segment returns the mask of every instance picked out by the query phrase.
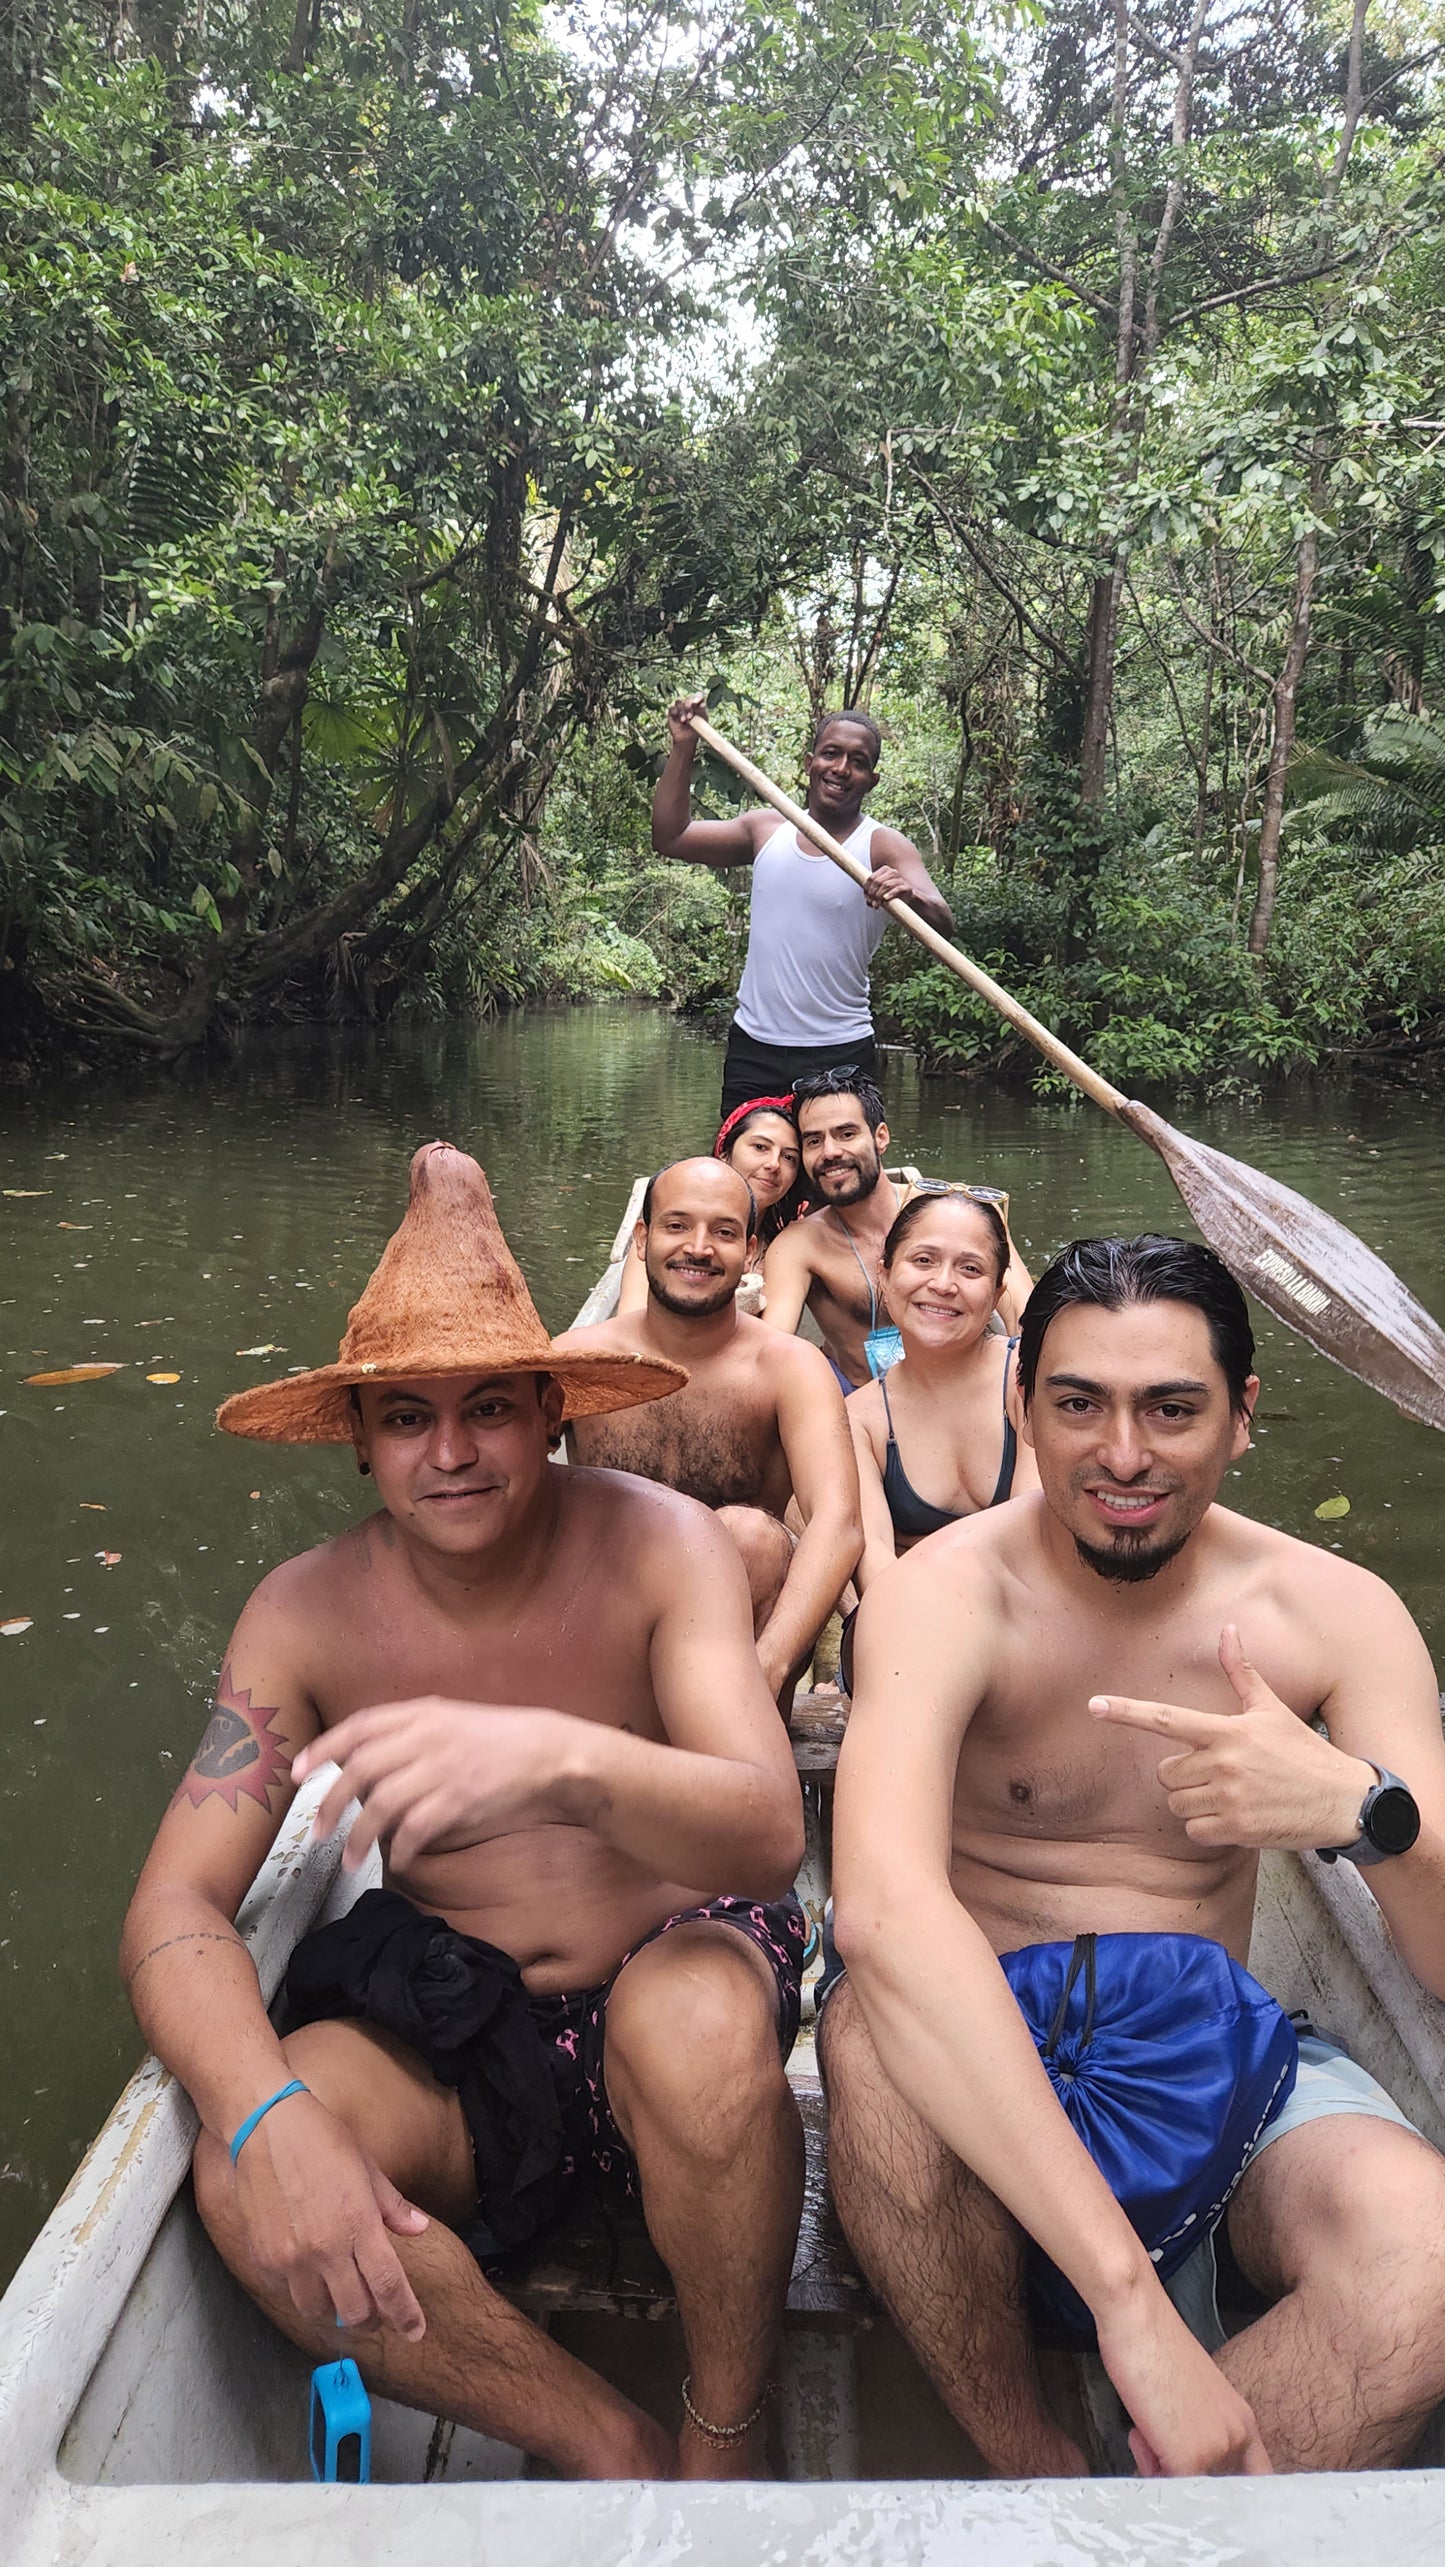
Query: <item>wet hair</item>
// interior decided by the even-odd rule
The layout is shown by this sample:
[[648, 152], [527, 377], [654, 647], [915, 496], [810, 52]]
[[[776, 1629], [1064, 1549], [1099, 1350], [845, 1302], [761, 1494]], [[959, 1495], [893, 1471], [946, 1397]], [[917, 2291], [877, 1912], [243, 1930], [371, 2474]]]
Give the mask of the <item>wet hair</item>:
[[1242, 1413], [1246, 1382], [1253, 1370], [1255, 1342], [1243, 1291], [1222, 1259], [1208, 1247], [1163, 1235], [1145, 1234], [1130, 1240], [1110, 1238], [1075, 1240], [1052, 1261], [1034, 1286], [1020, 1322], [1019, 1377], [1025, 1406], [1032, 1400], [1045, 1334], [1052, 1321], [1065, 1309], [1082, 1304], [1110, 1310], [1160, 1301], [1177, 1301], [1198, 1310], [1207, 1323], [1212, 1351], [1226, 1378], [1232, 1407]]
[[868, 736], [871, 754], [870, 762], [876, 768], [881, 754], [882, 736], [879, 726], [869, 714], [857, 708], [842, 708], [825, 713], [816, 725], [810, 749], [815, 753], [825, 731], [834, 724], [845, 722], [859, 728]]
[[896, 1216], [884, 1242], [881, 1261], [884, 1272], [889, 1270], [921, 1218], [941, 1201], [961, 1202], [983, 1217], [990, 1231], [998, 1283], [1002, 1283], [1010, 1262], [1010, 1247], [1006, 1228], [1001, 1213], [993, 1202], [964, 1188], [937, 1186], [927, 1186], [914, 1195]]
[[832, 1097], [849, 1096], [856, 1098], [871, 1132], [875, 1133], [887, 1118], [882, 1094], [874, 1082], [853, 1063], [805, 1075], [794, 1082], [794, 1115], [800, 1126], [800, 1110], [806, 1103]]
[[[655, 1189], [658, 1182], [675, 1167], [689, 1163], [690, 1159], [701, 1154], [688, 1154], [663, 1165], [649, 1178], [644, 1193], [639, 1217], [644, 1227], [650, 1227], [652, 1217]], [[756, 1237], [758, 1229], [758, 1216], [756, 1202], [751, 1188], [736, 1169], [731, 1171], [744, 1186], [748, 1202], [748, 1237]]]

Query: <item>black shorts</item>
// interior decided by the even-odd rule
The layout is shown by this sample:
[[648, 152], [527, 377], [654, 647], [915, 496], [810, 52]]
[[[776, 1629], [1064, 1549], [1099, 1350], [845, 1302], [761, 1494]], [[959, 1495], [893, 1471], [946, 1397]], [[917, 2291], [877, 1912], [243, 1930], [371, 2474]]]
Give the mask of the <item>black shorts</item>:
[[744, 1934], [768, 1963], [775, 1985], [779, 2050], [786, 2060], [798, 2032], [806, 1920], [795, 1896], [763, 1903], [728, 1894], [668, 1917], [637, 1943], [603, 1984], [552, 1998], [529, 1995], [513, 1956], [458, 1931], [393, 1890], [364, 1892], [347, 1915], [306, 1935], [293, 1953], [285, 1988], [283, 2030], [318, 2020], [358, 2017], [392, 2033], [417, 2052], [440, 2083], [455, 2088], [471, 2135], [478, 2192], [477, 2213], [458, 2232], [478, 2261], [489, 2264], [521, 2251], [565, 2208], [583, 2178], [623, 2199], [637, 2196], [636, 2166], [609, 2107], [604, 2070], [606, 2000], [628, 1959], [681, 1924], [718, 1921]]
[[777, 1047], [756, 1040], [734, 1020], [730, 1029], [724, 1062], [720, 1120], [724, 1120], [736, 1107], [758, 1096], [789, 1094], [796, 1079], [849, 1064], [876, 1082], [878, 1073], [876, 1041], [871, 1035], [819, 1047]]

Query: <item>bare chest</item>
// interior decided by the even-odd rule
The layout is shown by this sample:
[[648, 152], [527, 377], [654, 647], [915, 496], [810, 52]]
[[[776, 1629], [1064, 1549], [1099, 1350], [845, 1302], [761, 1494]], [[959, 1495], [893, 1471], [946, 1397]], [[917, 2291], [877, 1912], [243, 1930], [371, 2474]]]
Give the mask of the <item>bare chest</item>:
[[826, 1327], [829, 1315], [860, 1335], [876, 1323], [881, 1313], [879, 1286], [879, 1242], [861, 1241], [855, 1244], [829, 1221], [828, 1229], [820, 1228], [820, 1233], [811, 1244], [813, 1279], [809, 1300], [819, 1324]]
[[686, 1387], [666, 1400], [615, 1416], [578, 1421], [573, 1430], [579, 1460], [587, 1464], [630, 1472], [675, 1489], [711, 1507], [749, 1504], [782, 1515], [792, 1491], [777, 1426], [776, 1404], [749, 1368], [728, 1367], [694, 1375]]
[[[1123, 1632], [1105, 1615], [1096, 1628], [1083, 1619], [1044, 1619], [1019, 1635], [1004, 1672], [971, 1723], [959, 1771], [959, 1809], [992, 1826], [1030, 1836], [1137, 1843], [1187, 1856], [1192, 1844], [1171, 1812], [1157, 1770], [1171, 1747], [1158, 1733], [1115, 1725], [1090, 1713], [1090, 1698], [1107, 1695], [1237, 1716], [1241, 1706], [1218, 1661], [1218, 1642], [1229, 1601], [1218, 1600], [1195, 1615], [1163, 1617], [1157, 1627]], [[1275, 1660], [1268, 1678], [1296, 1710], [1308, 1711], [1309, 1671], [1300, 1663]]]
[[429, 1697], [476, 1705], [482, 1722], [489, 1707], [547, 1707], [654, 1737], [662, 1734], [652, 1690], [647, 1617], [627, 1607], [625, 1594], [598, 1576], [548, 1578], [540, 1592], [520, 1594], [497, 1609], [471, 1616], [438, 1613], [381, 1568], [370, 1579], [356, 1580], [315, 1634], [311, 1689], [326, 1728], [362, 1708]]

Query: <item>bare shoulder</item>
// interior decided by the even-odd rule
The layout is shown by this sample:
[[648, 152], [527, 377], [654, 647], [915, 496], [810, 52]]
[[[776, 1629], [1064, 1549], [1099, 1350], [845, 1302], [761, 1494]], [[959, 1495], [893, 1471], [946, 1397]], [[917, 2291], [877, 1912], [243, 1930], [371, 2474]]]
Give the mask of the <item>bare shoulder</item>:
[[780, 1231], [766, 1249], [763, 1263], [765, 1275], [801, 1270], [811, 1263], [807, 1234], [810, 1230], [814, 1215], [792, 1222]]
[[612, 1573], [620, 1554], [625, 1553], [630, 1575], [641, 1565], [650, 1572], [658, 1562], [672, 1566], [684, 1557], [737, 1556], [735, 1545], [707, 1506], [675, 1489], [629, 1472], [586, 1465], [572, 1465], [560, 1475], [563, 1527], [604, 1541]]
[[1243, 1588], [1266, 1596], [1287, 1620], [1312, 1638], [1325, 1635], [1348, 1642], [1350, 1648], [1415, 1627], [1404, 1603], [1381, 1576], [1342, 1555], [1217, 1505], [1211, 1510], [1210, 1525], [1224, 1558], [1238, 1564]]
[[876, 1455], [886, 1445], [886, 1419], [881, 1388], [877, 1380], [872, 1380], [855, 1390], [845, 1400], [845, 1416], [856, 1441], [861, 1436], [873, 1449]]
[[268, 1683], [295, 1682], [310, 1692], [323, 1685], [337, 1629], [355, 1630], [389, 1570], [397, 1538], [386, 1512], [380, 1511], [343, 1532], [273, 1568], [253, 1590], [238, 1618], [230, 1649], [244, 1648], [248, 1664], [263, 1665]]
[[805, 1394], [811, 1390], [840, 1397], [832, 1370], [820, 1348], [797, 1335], [784, 1335], [756, 1318], [740, 1314], [738, 1321], [739, 1336], [751, 1356], [773, 1382]]
[[271, 1569], [249, 1598], [246, 1612], [263, 1614], [275, 1624], [298, 1623], [347, 1603], [359, 1581], [374, 1577], [376, 1570], [393, 1556], [397, 1538], [387, 1512], [381, 1509], [353, 1526]]
[[886, 1590], [895, 1610], [933, 1625], [975, 1624], [979, 1616], [1003, 1611], [1011, 1586], [1034, 1584], [1038, 1537], [1030, 1518], [1033, 1499], [1026, 1497], [1009, 1507], [983, 1510], [965, 1517], [918, 1542], [867, 1591]]
[[887, 864], [896, 864], [902, 856], [918, 858], [918, 851], [913, 842], [897, 830], [878, 824], [875, 828], [869, 851], [870, 869], [876, 869]]

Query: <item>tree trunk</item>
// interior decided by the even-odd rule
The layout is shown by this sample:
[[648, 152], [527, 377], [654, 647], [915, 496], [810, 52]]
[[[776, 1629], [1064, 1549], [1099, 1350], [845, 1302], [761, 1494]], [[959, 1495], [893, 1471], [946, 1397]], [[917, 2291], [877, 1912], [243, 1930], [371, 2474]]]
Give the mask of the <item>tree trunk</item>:
[[[1325, 487], [1326, 443], [1322, 432], [1314, 441], [1309, 487], [1312, 521], [1298, 548], [1290, 632], [1283, 667], [1273, 693], [1273, 737], [1261, 808], [1258, 884], [1247, 936], [1248, 952], [1261, 965], [1267, 951], [1277, 893], [1286, 775], [1296, 733], [1298, 692], [1306, 663], [1320, 552], [1319, 510]], [[1363, 38], [1370, 0], [1354, 0], [1347, 63], [1345, 112], [1340, 139], [1322, 191], [1324, 207], [1331, 218], [1337, 211], [1341, 186], [1363, 108], [1362, 64]]]
[[[1209, 0], [1196, 0], [1193, 20], [1175, 60], [1177, 76], [1172, 108], [1170, 174], [1144, 281], [1142, 329], [1139, 320], [1139, 238], [1128, 190], [1127, 127], [1130, 22], [1128, 0], [1114, 0], [1115, 42], [1109, 154], [1119, 265], [1119, 294], [1114, 376], [1113, 433], [1121, 444], [1120, 475], [1124, 487], [1137, 479], [1143, 419], [1137, 380], [1153, 361], [1161, 333], [1160, 290], [1184, 197], [1193, 89]], [[1128, 543], [1119, 542], [1109, 567], [1093, 581], [1088, 628], [1085, 691], [1080, 753], [1080, 799], [1087, 805], [1103, 801], [1112, 724], [1119, 613], [1128, 557]]]
[[1267, 950], [1277, 892], [1286, 774], [1296, 732], [1298, 690], [1306, 664], [1315, 584], [1319, 560], [1319, 532], [1312, 525], [1299, 546], [1290, 634], [1283, 666], [1273, 695], [1273, 736], [1261, 810], [1258, 884], [1247, 936], [1248, 952], [1261, 963]]
[[1113, 689], [1117, 644], [1119, 605], [1124, 579], [1124, 564], [1120, 561], [1093, 581], [1087, 641], [1087, 676], [1080, 745], [1080, 800], [1087, 805], [1097, 805], [1104, 798], [1108, 750], [1112, 727]]

